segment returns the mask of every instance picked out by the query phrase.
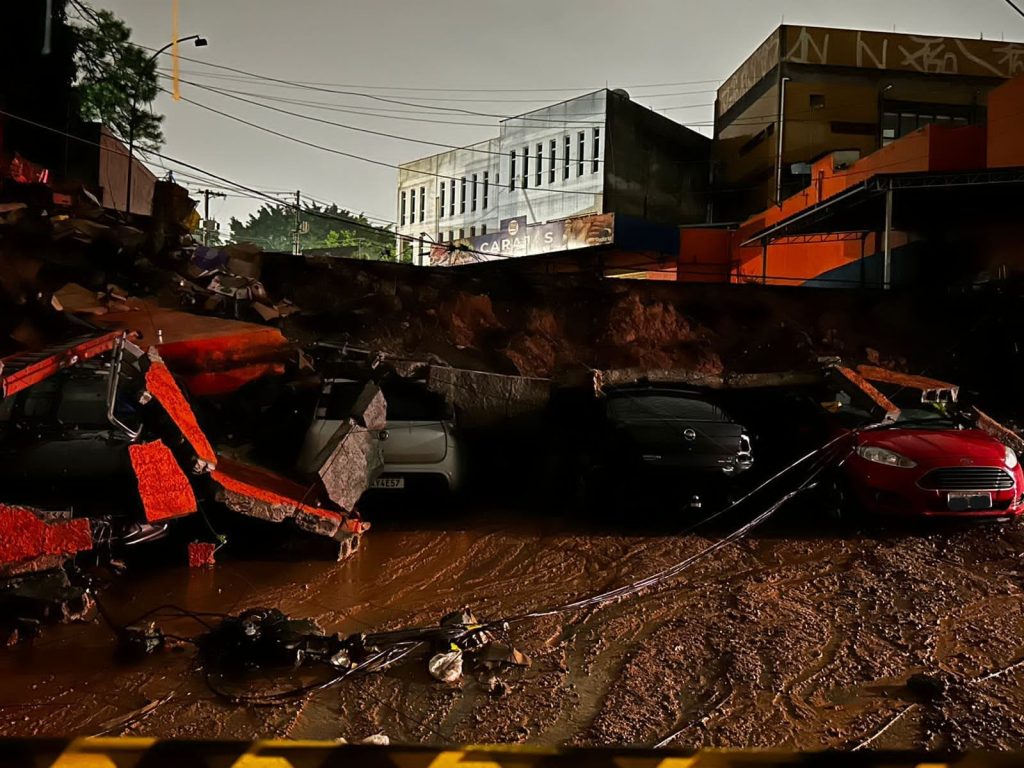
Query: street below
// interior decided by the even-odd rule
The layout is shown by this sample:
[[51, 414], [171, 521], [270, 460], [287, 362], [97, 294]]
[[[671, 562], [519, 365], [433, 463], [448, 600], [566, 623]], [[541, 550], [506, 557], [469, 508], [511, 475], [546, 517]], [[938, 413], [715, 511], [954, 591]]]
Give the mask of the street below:
[[[460, 682], [448, 685], [429, 677], [424, 656], [411, 656], [385, 672], [351, 680], [276, 706], [236, 706], [217, 698], [195, 666], [195, 649], [188, 645], [130, 662], [116, 660], [109, 624], [100, 619], [52, 627], [36, 642], [9, 648], [0, 658], [0, 735], [9, 736], [146, 735], [161, 738], [227, 738], [360, 739], [380, 732], [401, 743], [494, 743], [819, 749], [842, 748], [1021, 749], [1024, 745], [1022, 666], [1010, 668], [1024, 656], [1024, 532], [1015, 524], [846, 529], [804, 518], [777, 520], [647, 592], [585, 611], [513, 623], [508, 638], [533, 661], [530, 667], [477, 673], [469, 662]], [[273, 605], [294, 618], [313, 618], [330, 634], [433, 625], [444, 613], [468, 607], [483, 620], [510, 617], [632, 582], [699, 552], [729, 530], [677, 535], [686, 523], [590, 520], [471, 503], [457, 518], [407, 512], [397, 519], [379, 515], [358, 556], [339, 563], [259, 555], [229, 546], [212, 570], [129, 563], [128, 573], [102, 590], [99, 600], [115, 625], [168, 602], [195, 611], [233, 613]], [[265, 670], [246, 684], [279, 691], [316, 678], [305, 669], [303, 680]], [[204, 628], [188, 619], [161, 620], [168, 634], [197, 635]]]

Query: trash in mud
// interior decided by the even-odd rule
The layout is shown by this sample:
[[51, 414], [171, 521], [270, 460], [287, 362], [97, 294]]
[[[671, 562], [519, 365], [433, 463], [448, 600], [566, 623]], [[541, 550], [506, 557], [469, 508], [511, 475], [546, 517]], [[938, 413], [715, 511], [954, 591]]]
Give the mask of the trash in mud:
[[428, 670], [432, 677], [442, 682], [449, 683], [457, 682], [462, 677], [463, 669], [463, 652], [457, 647], [450, 651], [438, 653], [431, 657], [428, 663]]

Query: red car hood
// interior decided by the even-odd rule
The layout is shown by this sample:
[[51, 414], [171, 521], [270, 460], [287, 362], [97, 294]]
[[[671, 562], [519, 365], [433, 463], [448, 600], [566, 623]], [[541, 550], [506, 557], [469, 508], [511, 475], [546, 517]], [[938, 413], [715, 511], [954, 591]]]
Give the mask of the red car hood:
[[975, 429], [955, 430], [908, 428], [890, 428], [868, 431], [860, 434], [857, 444], [879, 446], [896, 452], [922, 465], [959, 465], [964, 458], [977, 466], [1005, 466], [1005, 449], [1002, 444], [984, 432]]

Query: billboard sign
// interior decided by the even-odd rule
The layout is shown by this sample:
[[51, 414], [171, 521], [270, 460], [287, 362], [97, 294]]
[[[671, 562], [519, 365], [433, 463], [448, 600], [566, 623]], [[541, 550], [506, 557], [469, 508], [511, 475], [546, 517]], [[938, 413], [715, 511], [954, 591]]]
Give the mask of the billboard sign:
[[606, 213], [575, 217], [538, 224], [527, 224], [525, 216], [503, 220], [499, 231], [456, 241], [452, 250], [448, 245], [434, 245], [431, 250], [431, 265], [452, 265], [526, 256], [530, 256], [609, 244], [614, 243], [614, 214]]

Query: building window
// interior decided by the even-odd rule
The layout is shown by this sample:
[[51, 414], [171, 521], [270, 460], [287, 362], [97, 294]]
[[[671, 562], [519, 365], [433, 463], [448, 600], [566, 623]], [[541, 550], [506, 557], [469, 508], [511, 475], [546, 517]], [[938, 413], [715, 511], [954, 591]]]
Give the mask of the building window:
[[435, 242], [439, 244], [444, 242], [444, 233], [439, 231], [436, 237]]
[[487, 233], [487, 225], [482, 223], [481, 228], [481, 235], [486, 235]]
[[551, 139], [549, 147], [549, 184], [554, 184], [556, 176], [556, 158], [557, 140]]
[[483, 171], [483, 184], [482, 207], [485, 211], [488, 207], [489, 187], [489, 171]]
[[512, 150], [510, 153], [509, 180], [509, 190], [515, 190], [516, 168], [516, 151]]
[[582, 176], [584, 172], [585, 139], [585, 132], [581, 131], [578, 134], [578, 146], [577, 169], [577, 176]]
[[465, 231], [462, 227], [459, 230], [459, 240], [461, 240], [465, 239]]
[[593, 128], [592, 149], [592, 173], [596, 173], [599, 171], [600, 155], [600, 142], [601, 138], [600, 133], [600, 128]]
[[825, 95], [813, 93], [809, 95], [809, 104], [810, 110], [820, 110], [825, 108], [826, 104], [826, 100]]
[[535, 185], [539, 187], [542, 185], [543, 144], [539, 142], [536, 146], [536, 154]]
[[439, 194], [440, 200], [439, 217], [445, 217], [446, 201], [446, 183], [442, 180], [439, 185]]
[[524, 147], [522, 154], [522, 166], [523, 164], [522, 172], [521, 185], [523, 189], [528, 188], [529, 176], [529, 147]]
[[477, 211], [477, 205], [478, 179], [477, 174], [473, 174], [471, 184], [471, 211]]
[[451, 179], [449, 183], [449, 215], [454, 217], [455, 213], [456, 194], [455, 185], [455, 180]]
[[476, 227], [471, 225], [470, 230], [470, 238], [472, 238], [476, 236]]
[[453, 230], [449, 230], [448, 235], [448, 242], [450, 243], [454, 242], [454, 232]]
[[410, 191], [410, 223], [416, 223], [416, 192], [415, 188]]
[[964, 113], [959, 115], [938, 112], [935, 105], [929, 105], [926, 112], [920, 112], [905, 109], [883, 112], [881, 123], [881, 145], [885, 146], [893, 141], [929, 124], [952, 125], [957, 126], [966, 125], [970, 123]]
[[404, 226], [406, 222], [406, 216], [407, 194], [405, 191], [402, 191], [400, 197], [400, 224]]
[[425, 187], [420, 187], [419, 193], [420, 197], [419, 208], [419, 221], [422, 223], [425, 219]]
[[466, 205], [467, 181], [466, 177], [462, 177], [460, 183], [460, 213], [466, 213]]
[[564, 154], [563, 159], [563, 180], [568, 180], [570, 176], [570, 158], [571, 140], [569, 135], [564, 135], [563, 150]]

